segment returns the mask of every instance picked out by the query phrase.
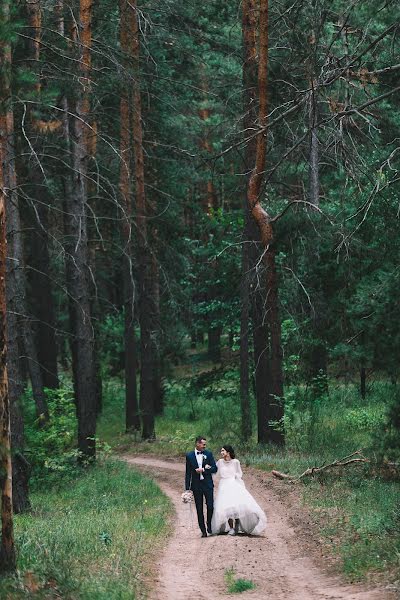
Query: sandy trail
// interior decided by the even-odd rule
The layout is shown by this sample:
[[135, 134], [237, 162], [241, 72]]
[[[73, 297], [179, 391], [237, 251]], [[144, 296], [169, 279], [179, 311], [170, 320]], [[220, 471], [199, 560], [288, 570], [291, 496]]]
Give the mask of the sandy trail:
[[238, 598], [237, 594], [228, 594], [224, 578], [225, 570], [232, 567], [236, 576], [251, 579], [256, 585], [256, 589], [241, 593], [240, 597], [256, 600], [322, 600], [335, 599], [358, 600], [391, 600], [396, 597], [386, 589], [373, 590], [341, 582], [339, 578], [327, 575], [313, 562], [309, 551], [291, 526], [284, 507], [268, 483], [268, 476], [245, 468], [243, 476], [246, 486], [266, 512], [268, 520], [268, 527], [263, 537], [235, 536], [216, 536], [201, 538], [197, 523], [195, 508], [181, 502], [184, 480], [184, 464], [154, 458], [125, 455], [123, 459], [150, 474], [159, 486], [171, 499], [175, 508], [174, 530], [165, 550], [158, 562], [158, 573], [150, 600], [225, 600], [229, 598]]

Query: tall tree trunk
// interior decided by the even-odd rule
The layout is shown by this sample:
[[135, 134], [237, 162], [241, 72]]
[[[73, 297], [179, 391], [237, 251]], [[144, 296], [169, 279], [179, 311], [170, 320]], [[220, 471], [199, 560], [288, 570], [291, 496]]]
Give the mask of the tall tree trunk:
[[[327, 368], [327, 352], [323, 337], [326, 326], [327, 305], [321, 280], [317, 280], [310, 314], [312, 345], [308, 359], [309, 365], [309, 378], [314, 397], [318, 397], [328, 391]], [[318, 81], [315, 77], [316, 61], [316, 50], [317, 40], [314, 32], [312, 31], [310, 49], [310, 71], [309, 75], [311, 92], [309, 102], [309, 117], [310, 139], [309, 162], [309, 200], [312, 205], [319, 209], [320, 201], [319, 143], [318, 138]], [[320, 260], [320, 242], [317, 235], [312, 247], [313, 259], [317, 265]], [[311, 208], [314, 218], [319, 219], [319, 214]]]
[[[200, 68], [200, 86], [203, 92], [203, 101], [204, 105], [199, 111], [199, 115], [204, 124], [203, 136], [201, 142], [201, 149], [210, 154], [214, 151], [210, 138], [209, 127], [207, 123], [211, 115], [211, 111], [208, 105], [208, 95], [209, 87], [205, 70], [203, 64]], [[204, 213], [211, 218], [213, 212], [217, 207], [217, 200], [210, 167], [208, 165], [206, 174], [207, 178], [206, 182], [201, 187], [202, 204]], [[211, 324], [208, 325], [208, 355], [211, 361], [217, 364], [221, 359], [221, 338], [222, 328]], [[209, 299], [210, 302], [214, 300], [213, 294], [210, 292]], [[212, 266], [215, 270], [216, 261], [213, 261]]]
[[142, 120], [139, 59], [140, 55], [140, 44], [137, 1], [133, 0], [130, 4], [132, 10], [130, 11], [132, 40], [132, 64], [134, 72], [132, 95], [133, 95], [133, 135], [136, 191], [136, 223], [137, 227], [139, 299], [139, 319], [141, 335], [140, 346], [141, 375], [140, 380], [140, 407], [142, 418], [142, 439], [155, 439], [155, 400], [154, 396], [157, 362], [156, 334], [153, 329], [155, 312], [152, 276], [152, 262], [147, 223], [148, 207], [145, 192], [145, 176], [144, 165]]
[[[23, 454], [24, 444], [24, 425], [21, 402], [24, 386], [24, 380], [21, 370], [20, 350], [23, 346], [21, 336], [21, 328], [18, 323], [18, 308], [16, 304], [17, 292], [15, 288], [14, 266], [12, 258], [7, 260], [6, 271], [7, 318], [6, 322], [8, 387], [8, 395], [10, 408], [12, 461], [13, 505], [15, 512], [23, 512], [29, 508], [28, 484], [29, 480], [29, 466]], [[13, 202], [12, 194], [17, 192], [12, 190], [9, 182], [10, 170], [14, 163], [10, 160], [11, 156], [9, 146], [8, 123], [12, 123], [12, 119], [6, 115], [13, 109], [9, 106], [11, 90], [9, 85], [11, 70], [11, 47], [3, 42], [0, 46], [0, 54], [3, 66], [1, 71], [0, 88], [1, 92], [0, 103], [0, 158], [1, 180], [0, 191], [3, 201], [8, 204]], [[8, 19], [8, 4], [4, 4], [3, 9], [3, 15]], [[11, 197], [10, 201], [6, 196], [5, 189]]]
[[13, 571], [16, 565], [16, 556], [14, 543], [13, 522], [12, 481], [11, 445], [10, 422], [10, 409], [8, 391], [7, 366], [6, 325], [6, 292], [5, 288], [6, 268], [6, 242], [5, 203], [4, 184], [1, 161], [0, 162], [0, 451], [1, 516], [2, 532], [0, 550], [0, 571], [4, 572]]
[[317, 81], [312, 77], [311, 84], [311, 91], [309, 111], [310, 143], [309, 168], [309, 198], [311, 203], [317, 207], [319, 207], [320, 186], [319, 181], [319, 153], [318, 130], [317, 126], [318, 118], [318, 102], [316, 88]]
[[[240, 385], [241, 407], [241, 434], [243, 439], [247, 440], [251, 437], [252, 429], [250, 406], [250, 392], [249, 387], [250, 377], [249, 354], [250, 332], [250, 281], [251, 261], [251, 253], [257, 252], [257, 247], [254, 242], [250, 248], [249, 242], [253, 239], [251, 225], [256, 229], [250, 220], [247, 199], [244, 198], [244, 220], [241, 255], [241, 292], [240, 339]], [[255, 0], [243, 0], [242, 11], [243, 75], [244, 124], [245, 138], [256, 120], [256, 68], [257, 64], [256, 55], [255, 30], [256, 23], [255, 14]], [[250, 166], [255, 157], [255, 138], [245, 146], [245, 162], [246, 172], [250, 170]], [[258, 351], [257, 336], [254, 336], [254, 344], [255, 364], [258, 365], [260, 356]], [[264, 404], [264, 400], [261, 400], [258, 391], [262, 386], [255, 385], [257, 405], [258, 407]], [[254, 332], [257, 326], [255, 311], [253, 310]], [[259, 378], [260, 371], [256, 368], [255, 375], [255, 384]], [[267, 341], [264, 340], [263, 347]]]
[[249, 328], [250, 324], [249, 269], [250, 265], [248, 248], [245, 239], [242, 249], [242, 261], [241, 300], [240, 329], [240, 387], [241, 409], [241, 435], [243, 440], [246, 441], [250, 439], [252, 432], [252, 426], [250, 406], [249, 373]]
[[66, 265], [67, 283], [70, 301], [70, 314], [72, 337], [72, 353], [75, 399], [77, 408], [78, 428], [78, 447], [83, 456], [90, 459], [95, 457], [95, 440], [97, 407], [94, 352], [94, 333], [91, 320], [90, 285], [87, 213], [87, 168], [88, 156], [86, 123], [88, 122], [89, 110], [90, 64], [92, 4], [91, 0], [81, 0], [79, 18], [79, 37], [78, 41], [80, 78], [79, 85], [83, 86], [83, 91], [77, 91], [78, 96], [67, 132], [71, 133], [72, 184], [66, 190], [65, 228], [67, 235], [67, 250]]
[[27, 362], [36, 409], [36, 413], [40, 424], [44, 424], [49, 418], [47, 404], [43, 388], [43, 381], [38, 357], [31, 327], [31, 319], [28, 314], [26, 296], [26, 284], [21, 221], [20, 217], [14, 156], [14, 130], [13, 115], [11, 111], [7, 115], [7, 139], [6, 161], [8, 168], [8, 184], [9, 190], [7, 212], [7, 229], [9, 262], [8, 281], [8, 289], [12, 297], [10, 299], [12, 308], [17, 316], [17, 326], [22, 335], [22, 344]]
[[49, 240], [48, 235], [48, 205], [42, 205], [44, 193], [42, 193], [42, 199], [37, 205], [35, 202], [35, 210], [30, 212], [32, 228], [30, 244], [31, 248], [29, 259], [29, 265], [28, 278], [30, 282], [31, 310], [35, 320], [35, 341], [44, 388], [57, 389], [59, 384], [58, 375], [58, 349], [56, 339], [56, 322], [50, 272]]
[[[16, 566], [16, 556], [14, 543], [12, 493], [11, 435], [10, 430], [10, 407], [8, 390], [6, 329], [6, 249], [7, 245], [6, 226], [6, 196], [5, 192], [6, 186], [3, 164], [5, 159], [4, 152], [7, 133], [5, 116], [7, 112], [6, 103], [9, 99], [7, 86], [2, 86], [0, 101], [0, 232], [0, 476], [1, 498], [1, 524], [2, 528], [0, 550], [0, 571], [5, 572], [13, 571]], [[2, 60], [2, 69], [9, 70], [11, 59], [10, 46], [0, 39], [0, 56]], [[3, 2], [0, 15], [1, 25], [9, 23], [9, 2]], [[0, 78], [3, 85], [3, 79], [9, 82], [8, 73]]]
[[[205, 126], [203, 132], [203, 136], [201, 142], [201, 149], [212, 155], [213, 149], [212, 144], [210, 140], [209, 129], [207, 122], [210, 119], [211, 113], [210, 107], [208, 105], [208, 95], [209, 87], [205, 70], [204, 65], [200, 65], [200, 86], [203, 93], [203, 100], [204, 106], [199, 111], [200, 119], [204, 122]], [[205, 214], [211, 215], [213, 210], [217, 208], [217, 198], [210, 168], [208, 166], [207, 171], [207, 181], [201, 192], [202, 196], [202, 203]]]
[[[140, 419], [137, 389], [137, 346], [135, 330], [136, 316], [135, 306], [136, 286], [134, 278], [133, 263], [132, 216], [131, 148], [130, 135], [131, 105], [127, 88], [124, 81], [122, 85], [120, 104], [120, 152], [121, 156], [120, 175], [120, 186], [121, 204], [123, 209], [122, 222], [122, 237], [124, 245], [123, 266], [124, 301], [124, 348], [125, 370], [125, 408], [126, 418], [125, 427], [127, 432], [140, 430]], [[130, 8], [127, 0], [120, 0], [120, 38], [121, 48], [124, 54], [123, 61], [128, 67], [131, 47], [130, 32], [128, 26], [130, 22], [129, 15]]]
[[[265, 319], [268, 326], [268, 342], [264, 352], [269, 360], [267, 371], [269, 375], [268, 385], [266, 389], [267, 395], [266, 411], [267, 417], [259, 426], [259, 441], [271, 441], [277, 443], [283, 443], [284, 437], [282, 429], [276, 427], [277, 423], [281, 423], [283, 412], [282, 400], [283, 392], [283, 378], [281, 340], [281, 327], [278, 308], [278, 281], [276, 272], [273, 221], [268, 213], [261, 204], [260, 195], [264, 175], [266, 154], [266, 133], [265, 128], [267, 124], [267, 84], [268, 62], [268, 0], [260, 0], [259, 33], [258, 93], [259, 106], [258, 125], [262, 129], [257, 136], [256, 141], [255, 164], [249, 179], [247, 193], [247, 199], [250, 212], [259, 229], [263, 248], [262, 263], [265, 269], [266, 285]], [[258, 413], [262, 415], [265, 411], [261, 408]]]
[[[42, 377], [31, 326], [31, 320], [28, 314], [26, 296], [26, 279], [24, 263], [24, 254], [21, 221], [20, 217], [15, 160], [14, 114], [9, 104], [11, 96], [10, 84], [11, 66], [11, 49], [9, 44], [2, 44], [3, 69], [1, 87], [1, 101], [2, 107], [1, 112], [5, 137], [3, 141], [4, 179], [8, 188], [7, 199], [7, 212], [8, 264], [8, 278], [7, 293], [15, 319], [14, 323], [21, 334], [21, 348], [26, 358], [30, 376], [37, 417], [40, 424], [44, 424], [48, 419], [48, 409], [43, 387]], [[16, 339], [20, 338], [17, 333]]]

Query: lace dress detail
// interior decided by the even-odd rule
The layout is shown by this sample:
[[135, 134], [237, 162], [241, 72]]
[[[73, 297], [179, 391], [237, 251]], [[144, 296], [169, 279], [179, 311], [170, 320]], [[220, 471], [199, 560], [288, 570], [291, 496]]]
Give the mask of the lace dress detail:
[[267, 521], [266, 516], [262, 509], [248, 491], [242, 479], [242, 472], [240, 463], [236, 458], [228, 461], [221, 459], [217, 462], [218, 472], [220, 479], [215, 501], [212, 522], [212, 529], [213, 533], [223, 533], [229, 530], [228, 519], [240, 519], [239, 530], [248, 534], [259, 535], [266, 527]]

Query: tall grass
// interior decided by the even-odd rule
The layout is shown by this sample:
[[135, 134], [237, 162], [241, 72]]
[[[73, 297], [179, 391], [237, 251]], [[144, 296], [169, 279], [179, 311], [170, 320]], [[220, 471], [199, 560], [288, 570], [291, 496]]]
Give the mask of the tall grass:
[[169, 501], [152, 481], [135, 472], [123, 463], [107, 459], [77, 476], [50, 488], [35, 492], [32, 496], [32, 512], [16, 517], [16, 543], [18, 551], [18, 576], [1, 580], [0, 598], [55, 598], [87, 600], [131, 600], [145, 597], [146, 562], [167, 531], [167, 517], [169, 510]]

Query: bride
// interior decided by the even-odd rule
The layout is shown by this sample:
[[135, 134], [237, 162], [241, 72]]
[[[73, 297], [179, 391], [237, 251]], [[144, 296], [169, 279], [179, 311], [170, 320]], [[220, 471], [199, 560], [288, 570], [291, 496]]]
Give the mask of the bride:
[[240, 530], [248, 534], [257, 535], [261, 533], [266, 527], [267, 520], [264, 512], [247, 490], [242, 479], [242, 472], [239, 461], [235, 457], [233, 446], [227, 445], [221, 449], [221, 454], [222, 458], [218, 460], [217, 465], [220, 478], [211, 525], [213, 533], [218, 534], [228, 532], [229, 535], [236, 535]]

